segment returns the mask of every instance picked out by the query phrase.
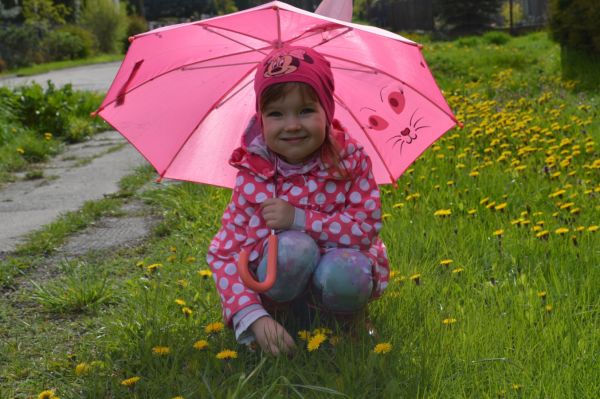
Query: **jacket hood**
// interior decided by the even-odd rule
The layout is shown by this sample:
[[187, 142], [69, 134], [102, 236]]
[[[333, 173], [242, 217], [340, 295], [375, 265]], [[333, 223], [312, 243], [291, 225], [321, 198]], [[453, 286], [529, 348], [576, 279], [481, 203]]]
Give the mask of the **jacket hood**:
[[[234, 150], [230, 158], [229, 163], [237, 169], [247, 169], [252, 173], [264, 179], [271, 179], [275, 174], [275, 167], [278, 156], [267, 147], [262, 134], [261, 127], [255, 114], [250, 120], [242, 136], [240, 147]], [[330, 133], [340, 149], [340, 162], [342, 162], [351, 155], [354, 151], [348, 151], [347, 145], [349, 140], [353, 141], [348, 135], [337, 119], [334, 119]], [[321, 157], [317, 154], [316, 166], [302, 169], [299, 173], [318, 173], [322, 176], [338, 179], [342, 177], [334, 166], [321, 160]], [[357, 143], [353, 148], [360, 147]], [[280, 159], [278, 162], [285, 162]]]

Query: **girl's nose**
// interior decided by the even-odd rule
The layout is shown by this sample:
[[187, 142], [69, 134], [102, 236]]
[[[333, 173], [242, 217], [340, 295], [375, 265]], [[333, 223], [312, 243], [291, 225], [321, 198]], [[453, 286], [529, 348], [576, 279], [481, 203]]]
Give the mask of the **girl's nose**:
[[300, 129], [301, 127], [298, 116], [289, 116], [286, 120], [285, 126], [285, 130], [290, 131], [292, 131]]

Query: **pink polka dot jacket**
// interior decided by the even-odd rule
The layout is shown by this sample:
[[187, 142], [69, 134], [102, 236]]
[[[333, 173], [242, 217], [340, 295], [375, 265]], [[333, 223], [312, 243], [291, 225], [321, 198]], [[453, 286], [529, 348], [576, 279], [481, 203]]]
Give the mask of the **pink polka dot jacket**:
[[332, 135], [341, 149], [339, 157], [350, 177], [343, 177], [336, 168], [320, 159], [310, 167], [300, 168], [298, 173], [276, 173], [275, 155], [267, 150], [261, 135], [256, 133], [256, 129], [251, 127], [245, 132], [241, 147], [234, 150], [229, 163], [239, 169], [231, 199], [222, 217], [222, 225], [210, 244], [207, 261], [211, 269], [222, 304], [223, 316], [227, 325], [232, 326], [232, 316], [250, 305], [261, 304], [260, 295], [246, 287], [242, 282], [237, 270], [237, 260], [241, 249], [246, 249], [250, 254], [250, 268], [256, 268], [270, 232], [260, 212], [260, 204], [266, 199], [272, 197], [275, 189], [277, 197], [304, 211], [305, 217], [304, 231], [314, 239], [324, 254], [329, 248], [346, 247], [358, 249], [372, 260], [374, 285], [372, 299], [379, 297], [387, 285], [389, 273], [389, 266], [385, 247], [378, 235], [382, 226], [381, 219], [380, 193], [371, 171], [371, 162], [360, 144], [353, 139], [334, 121]]

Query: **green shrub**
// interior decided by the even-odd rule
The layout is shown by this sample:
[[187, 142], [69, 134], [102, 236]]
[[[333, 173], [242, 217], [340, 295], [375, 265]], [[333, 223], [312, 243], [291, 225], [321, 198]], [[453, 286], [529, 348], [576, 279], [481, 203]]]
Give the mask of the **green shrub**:
[[27, 25], [19, 26], [11, 25], [0, 28], [0, 55], [8, 69], [28, 66], [34, 63], [39, 63], [43, 61], [43, 56], [40, 50], [39, 44], [43, 34], [41, 30], [33, 26]]
[[98, 51], [98, 42], [96, 38], [93, 33], [80, 26], [68, 24], [69, 25], [63, 25], [57, 30], [61, 32], [66, 32], [78, 37], [83, 45], [84, 48], [82, 57], [84, 58], [96, 54]]
[[92, 135], [93, 135], [96, 130], [94, 122], [90, 117], [86, 118], [78, 117], [70, 117], [69, 120], [69, 124], [67, 129], [64, 135], [64, 138], [67, 142], [72, 143], [82, 142]]
[[600, 55], [600, 24], [597, 23], [600, 19], [600, 3], [596, 0], [552, 0], [550, 4], [550, 12], [549, 23], [552, 38], [563, 46]]
[[488, 29], [492, 24], [501, 6], [502, 0], [456, 0], [452, 1], [442, 0], [434, 0], [434, 13], [441, 29], [452, 34], [460, 35], [480, 33]]
[[48, 157], [48, 156], [56, 152], [56, 147], [48, 142], [38, 139], [35, 134], [29, 134], [19, 139], [19, 148], [22, 149], [22, 156], [27, 162], [32, 163], [45, 161]]
[[479, 37], [475, 36], [465, 36], [467, 37], [462, 37], [456, 40], [456, 45], [459, 47], [475, 47], [479, 45], [480, 45], [480, 41]]
[[148, 23], [146, 19], [140, 16], [136, 15], [128, 16], [128, 21], [127, 34], [123, 42], [123, 49], [126, 50], [129, 48], [129, 38], [138, 34], [148, 31]]
[[511, 40], [511, 36], [505, 32], [491, 31], [490, 32], [486, 32], [482, 37], [484, 41], [490, 44], [500, 45], [504, 45], [505, 44]]
[[127, 20], [124, 1], [120, 6], [115, 4], [112, 0], [87, 0], [81, 16], [81, 25], [93, 33], [98, 41], [100, 51], [106, 53], [113, 53], [121, 51], [122, 40], [126, 34], [127, 24]]
[[57, 31], [52, 31], [42, 40], [41, 47], [44, 54], [44, 61], [48, 62], [53, 61], [58, 61], [82, 58], [85, 57], [85, 48], [83, 43], [78, 37], [67, 32]]

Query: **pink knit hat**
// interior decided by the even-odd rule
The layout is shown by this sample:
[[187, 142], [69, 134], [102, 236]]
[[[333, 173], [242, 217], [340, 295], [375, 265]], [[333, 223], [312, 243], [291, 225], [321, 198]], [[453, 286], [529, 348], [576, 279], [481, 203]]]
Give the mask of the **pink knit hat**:
[[287, 82], [301, 82], [310, 85], [315, 91], [326, 114], [328, 122], [332, 122], [335, 108], [333, 96], [334, 88], [334, 81], [329, 62], [320, 54], [311, 48], [286, 46], [270, 53], [259, 65], [255, 77], [254, 86], [256, 97], [256, 108], [259, 113], [260, 97], [266, 88], [275, 84]]

